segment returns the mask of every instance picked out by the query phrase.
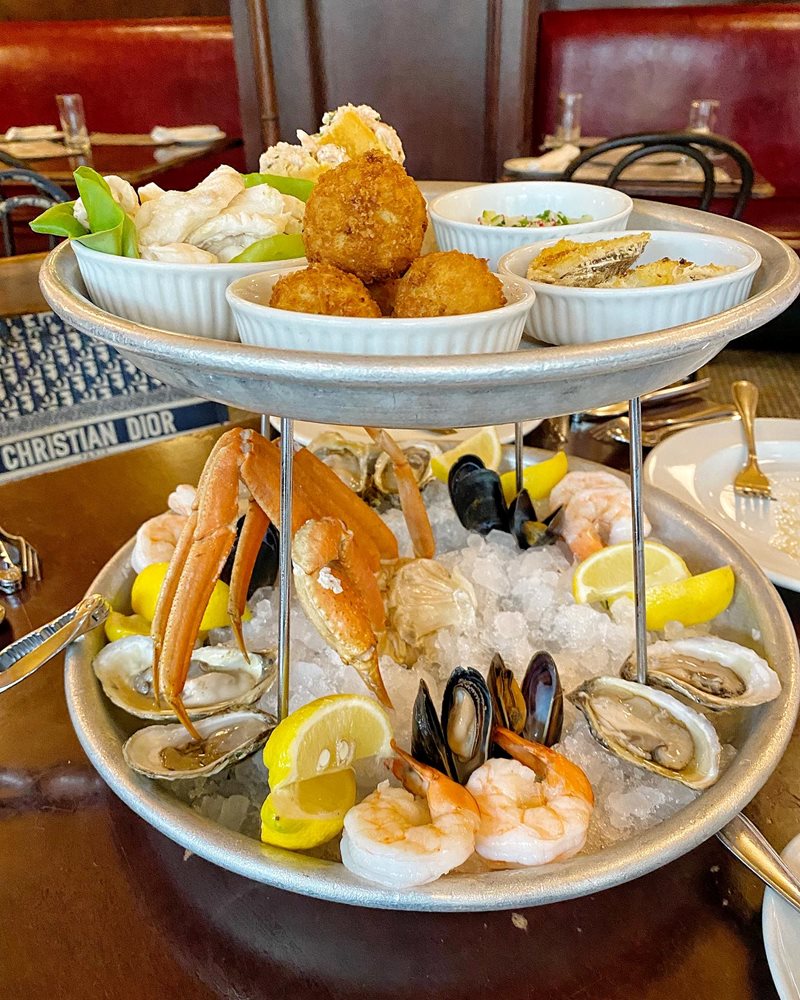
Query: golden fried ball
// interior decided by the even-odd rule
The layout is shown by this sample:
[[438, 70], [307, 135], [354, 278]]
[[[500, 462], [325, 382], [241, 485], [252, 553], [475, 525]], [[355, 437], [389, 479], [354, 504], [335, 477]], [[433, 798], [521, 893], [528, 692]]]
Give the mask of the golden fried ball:
[[271, 307], [293, 311], [326, 315], [358, 317], [377, 317], [381, 315], [380, 309], [362, 282], [356, 277], [330, 265], [314, 263], [303, 269], [289, 273], [279, 278], [273, 288], [269, 304]]
[[308, 260], [330, 264], [356, 275], [366, 283], [400, 276], [419, 255], [427, 224], [427, 212], [424, 198], [414, 182], [400, 165], [390, 157], [374, 151], [345, 162], [321, 176], [307, 202], [304, 217], [304, 238]]
[[454, 250], [429, 254], [416, 260], [399, 283], [395, 303], [394, 317], [422, 317], [467, 314], [498, 308], [506, 303], [501, 281], [491, 273], [485, 260]]

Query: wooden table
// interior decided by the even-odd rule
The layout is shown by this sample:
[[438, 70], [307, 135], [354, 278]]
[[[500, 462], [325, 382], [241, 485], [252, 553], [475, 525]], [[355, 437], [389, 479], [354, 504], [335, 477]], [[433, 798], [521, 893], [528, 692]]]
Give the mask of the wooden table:
[[[360, 910], [300, 897], [245, 880], [191, 856], [141, 821], [107, 789], [81, 752], [66, 711], [59, 663], [53, 663], [0, 698], [0, 998], [4, 1000], [121, 1000], [289, 998], [293, 1000], [463, 998], [578, 1000], [774, 1000], [760, 933], [761, 886], [715, 839], [656, 873], [598, 895], [518, 913], [414, 914]], [[103, 564], [145, 518], [163, 509], [166, 495], [175, 482], [195, 480], [217, 432], [204, 432], [0, 487], [1, 523], [32, 538], [44, 557], [45, 576], [9, 614], [6, 642], [77, 602]], [[781, 766], [748, 811], [780, 849], [797, 829], [800, 740], [796, 737]], [[625, 450], [577, 437], [569, 448], [588, 457], [622, 463]], [[800, 623], [800, 597], [783, 594], [795, 623]], [[550, 446], [546, 424], [532, 443]]]
[[[73, 170], [82, 165], [90, 166], [103, 175], [116, 174], [136, 186], [152, 180], [166, 172], [206, 156], [241, 145], [241, 139], [226, 137], [203, 145], [177, 145], [171, 146], [138, 144], [132, 145], [109, 144], [92, 146], [90, 153], [84, 156], [63, 156], [51, 158], [19, 161], [20, 165], [43, 175], [56, 183], [73, 186]], [[163, 163], [154, 158], [156, 151], [169, 151], [170, 155]]]

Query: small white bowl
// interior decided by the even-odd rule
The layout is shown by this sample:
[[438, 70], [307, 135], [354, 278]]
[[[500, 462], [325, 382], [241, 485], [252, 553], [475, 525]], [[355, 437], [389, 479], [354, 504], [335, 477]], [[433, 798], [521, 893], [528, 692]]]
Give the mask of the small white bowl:
[[[527, 335], [541, 341], [559, 345], [593, 343], [661, 330], [714, 315], [741, 304], [748, 296], [762, 257], [755, 249], [737, 240], [691, 232], [654, 231], [645, 250], [633, 266], [649, 263], [667, 257], [674, 259], [685, 258], [697, 264], [735, 265], [736, 270], [727, 274], [684, 284], [623, 289], [571, 287], [537, 282], [527, 282], [537, 293], [526, 327]], [[510, 251], [498, 262], [501, 274], [525, 279], [530, 262], [546, 247], [554, 245], [558, 238]], [[577, 236], [575, 242], [591, 242], [631, 235], [633, 231], [616, 231]]]
[[[480, 185], [456, 190], [436, 198], [428, 207], [440, 250], [458, 250], [487, 259], [491, 271], [497, 271], [499, 258], [515, 248], [550, 239], [557, 234], [561, 238], [588, 232], [624, 229], [633, 206], [630, 198], [622, 192], [597, 185], [558, 181], [523, 181]], [[496, 227], [482, 225], [477, 221], [485, 209], [509, 215], [536, 215], [547, 209], [564, 212], [570, 219], [589, 214], [592, 220], [555, 227]]]
[[283, 270], [305, 262], [305, 257], [278, 262], [186, 264], [144, 260], [107, 254], [88, 248], [73, 240], [71, 244], [91, 300], [105, 311], [132, 321], [164, 330], [221, 340], [237, 341], [236, 325], [225, 297], [226, 287], [237, 278], [263, 271], [266, 266]]
[[234, 315], [240, 339], [244, 343], [273, 349], [357, 355], [412, 356], [458, 355], [515, 351], [519, 344], [527, 316], [535, 297], [529, 283], [499, 274], [508, 304], [493, 310], [461, 315], [417, 318], [368, 318], [319, 315], [274, 308], [268, 305], [274, 285], [285, 271], [271, 270], [239, 279], [229, 286], [226, 295]]

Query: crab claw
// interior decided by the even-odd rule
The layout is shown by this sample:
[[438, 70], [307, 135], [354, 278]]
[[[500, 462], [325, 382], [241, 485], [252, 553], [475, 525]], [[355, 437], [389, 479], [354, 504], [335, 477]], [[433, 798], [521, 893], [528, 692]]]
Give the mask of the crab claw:
[[382, 704], [392, 707], [380, 673], [378, 658], [376, 629], [382, 632], [384, 625], [383, 601], [375, 578], [353, 542], [353, 535], [340, 520], [332, 517], [308, 520], [295, 534], [292, 546], [292, 558], [297, 596], [312, 624], [340, 656], [343, 662], [354, 667]]

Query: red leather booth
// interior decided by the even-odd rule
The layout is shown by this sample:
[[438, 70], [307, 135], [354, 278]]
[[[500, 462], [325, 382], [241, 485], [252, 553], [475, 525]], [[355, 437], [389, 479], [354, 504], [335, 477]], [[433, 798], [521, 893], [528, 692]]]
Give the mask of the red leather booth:
[[[55, 94], [75, 92], [82, 94], [90, 131], [148, 133], [154, 125], [216, 124], [231, 136], [241, 136], [238, 95], [230, 20], [223, 18], [171, 18], [109, 21], [4, 21], [0, 33], [0, 133], [12, 125], [58, 123]], [[164, 175], [164, 185], [184, 188], [196, 182], [211, 169], [206, 159], [202, 167], [190, 164]], [[218, 159], [243, 169], [242, 149], [226, 150]]]
[[756, 168], [777, 188], [774, 199], [751, 201], [743, 219], [795, 242], [800, 234], [800, 4], [589, 10], [544, 13], [540, 19], [534, 100], [533, 144], [554, 128], [559, 90], [578, 91], [583, 93], [582, 132], [587, 135], [613, 136], [630, 132], [679, 128], [687, 124], [689, 104], [693, 98], [714, 98], [720, 101], [717, 131], [734, 139], [748, 151]]

